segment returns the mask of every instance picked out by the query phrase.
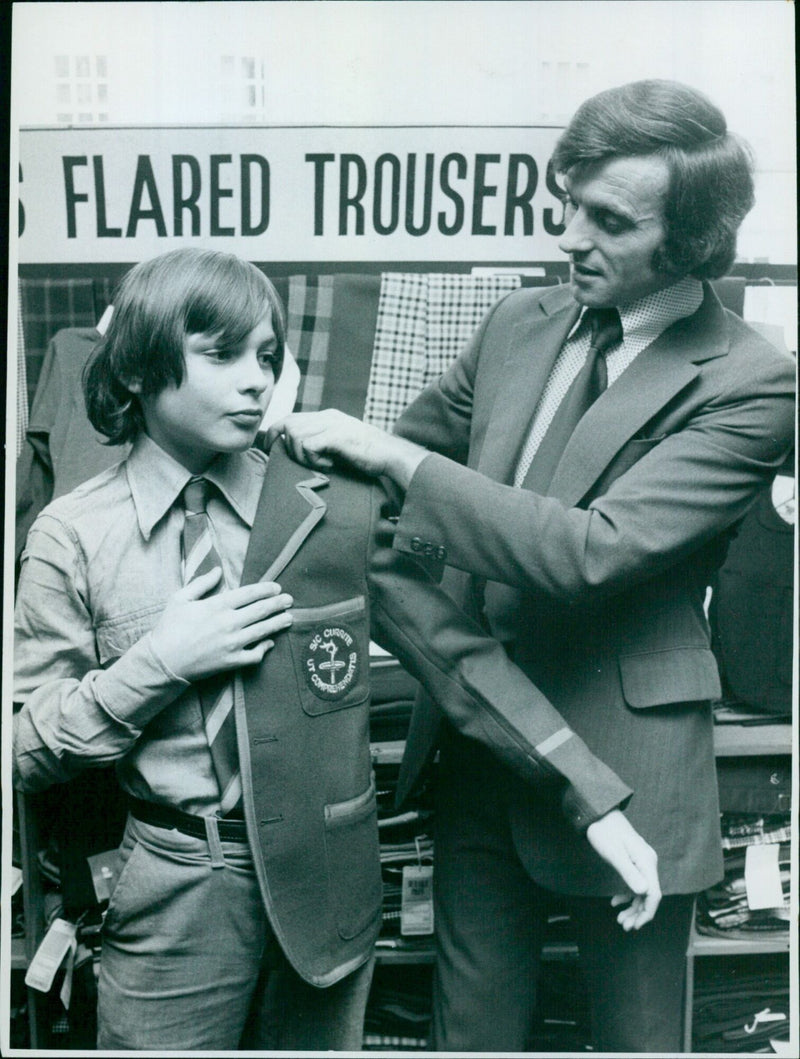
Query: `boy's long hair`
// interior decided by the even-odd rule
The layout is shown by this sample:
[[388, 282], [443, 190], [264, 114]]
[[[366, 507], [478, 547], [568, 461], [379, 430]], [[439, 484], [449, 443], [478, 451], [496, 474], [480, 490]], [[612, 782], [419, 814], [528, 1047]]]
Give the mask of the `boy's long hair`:
[[107, 332], [94, 351], [83, 371], [83, 387], [89, 421], [113, 445], [133, 440], [145, 427], [139, 399], [128, 387], [131, 382], [140, 381], [142, 396], [154, 396], [170, 385], [180, 386], [184, 373], [184, 342], [187, 335], [205, 333], [219, 335], [222, 343], [233, 346], [241, 342], [266, 315], [270, 314], [280, 357], [275, 371], [276, 379], [282, 367], [286, 334], [284, 310], [272, 283], [256, 266], [231, 254], [194, 248], [177, 249], [134, 266], [124, 277], [114, 298], [114, 310]]

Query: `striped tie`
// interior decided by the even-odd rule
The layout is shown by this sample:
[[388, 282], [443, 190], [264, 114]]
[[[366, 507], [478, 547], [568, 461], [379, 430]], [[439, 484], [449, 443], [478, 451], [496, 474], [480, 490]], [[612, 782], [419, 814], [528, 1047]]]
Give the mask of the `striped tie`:
[[[200, 700], [205, 730], [220, 791], [221, 812], [223, 816], [229, 815], [241, 803], [241, 777], [239, 771], [234, 708], [233, 683], [228, 674], [219, 674], [199, 681], [196, 686]], [[182, 493], [185, 515], [182, 539], [183, 577], [184, 584], [222, 564], [214, 544], [206, 511], [209, 489], [207, 479], [195, 477], [188, 482]], [[220, 591], [223, 587], [223, 579], [211, 592]]]

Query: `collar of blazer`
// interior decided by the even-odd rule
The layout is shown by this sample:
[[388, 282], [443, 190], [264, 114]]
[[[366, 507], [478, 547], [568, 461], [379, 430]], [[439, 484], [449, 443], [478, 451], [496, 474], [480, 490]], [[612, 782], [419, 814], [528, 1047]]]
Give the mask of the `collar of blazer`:
[[[704, 283], [704, 300], [696, 313], [673, 324], [645, 349], [583, 418], [568, 442], [548, 492], [572, 506], [580, 501], [623, 445], [698, 374], [701, 363], [727, 354], [729, 346], [724, 311], [711, 287]], [[566, 287], [547, 290], [513, 329], [492, 418], [477, 469], [499, 481], [508, 481], [543, 389], [562, 346], [580, 311]]]
[[300, 465], [289, 457], [282, 440], [278, 440], [272, 448], [244, 563], [241, 583], [246, 584], [261, 580], [275, 580], [286, 567], [315, 527], [324, 517], [327, 505], [317, 491], [329, 483], [329, 477]]

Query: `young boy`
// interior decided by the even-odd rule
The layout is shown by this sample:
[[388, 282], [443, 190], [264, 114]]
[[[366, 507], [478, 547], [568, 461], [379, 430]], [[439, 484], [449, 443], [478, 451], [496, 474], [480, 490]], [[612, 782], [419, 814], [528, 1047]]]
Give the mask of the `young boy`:
[[[88, 366], [84, 387], [92, 425], [113, 442], [134, 442], [126, 460], [50, 504], [35, 521], [23, 556], [16, 615], [15, 785], [30, 792], [67, 780], [84, 768], [113, 762], [129, 804], [120, 871], [104, 920], [99, 979], [98, 1047], [113, 1050], [359, 1049], [382, 898], [374, 781], [369, 748], [369, 630], [422, 681], [460, 732], [487, 745], [530, 784], [547, 783], [572, 817], [577, 804], [586, 821], [625, 819], [616, 811], [630, 790], [591, 754], [495, 641], [460, 611], [413, 559], [386, 546], [390, 532], [382, 489], [352, 471], [309, 472], [276, 443], [268, 458], [251, 448], [281, 365], [285, 324], [274, 290], [258, 269], [227, 254], [181, 249], [133, 268], [122, 283], [109, 329]], [[644, 893], [647, 885], [630, 863], [620, 870], [631, 890]], [[545, 750], [568, 740], [570, 754]]]
[[[272, 579], [239, 585], [268, 458], [251, 447], [281, 369], [285, 334], [282, 308], [271, 284], [255, 267], [226, 254], [181, 249], [133, 268], [122, 284], [109, 330], [88, 367], [85, 383], [89, 419], [113, 443], [134, 442], [129, 458], [47, 507], [29, 534], [18, 591], [15, 652], [17, 700], [26, 703], [15, 723], [15, 769], [19, 785], [30, 791], [68, 779], [83, 767], [116, 761], [119, 780], [132, 802], [122, 849], [124, 864], [105, 922], [99, 988], [99, 1048], [237, 1048], [262, 968], [270, 962], [291, 978], [267, 923], [242, 818], [241, 780], [235, 764], [217, 765], [207, 729], [216, 726], [224, 738], [232, 720], [228, 679], [215, 715], [207, 716], [208, 676], [259, 663], [291, 621], [292, 598]], [[332, 1015], [307, 1029], [307, 1047], [351, 1047], [359, 1041], [368, 975], [357, 973], [324, 1000]], [[198, 480], [208, 493], [206, 514], [185, 515], [185, 497]], [[190, 555], [183, 525], [208, 520]]]

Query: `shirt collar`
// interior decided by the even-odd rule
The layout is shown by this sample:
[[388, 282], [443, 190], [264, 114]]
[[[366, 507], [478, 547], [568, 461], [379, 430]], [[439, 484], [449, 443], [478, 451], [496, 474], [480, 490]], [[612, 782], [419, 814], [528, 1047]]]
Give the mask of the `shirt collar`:
[[[699, 308], [703, 300], [703, 287], [701, 281], [690, 276], [686, 276], [671, 286], [655, 291], [625, 306], [618, 308], [623, 331], [623, 342], [637, 336], [647, 337], [651, 341], [679, 319], [693, 315]], [[584, 308], [570, 333], [570, 337], [574, 336], [584, 317], [586, 309]]]
[[[141, 533], [145, 540], [149, 540], [153, 528], [175, 503], [192, 474], [145, 434], [141, 433], [136, 439], [127, 460], [127, 475]], [[266, 466], [266, 456], [253, 449], [241, 453], [224, 454], [217, 457], [204, 474], [220, 491], [236, 514], [252, 529]]]

